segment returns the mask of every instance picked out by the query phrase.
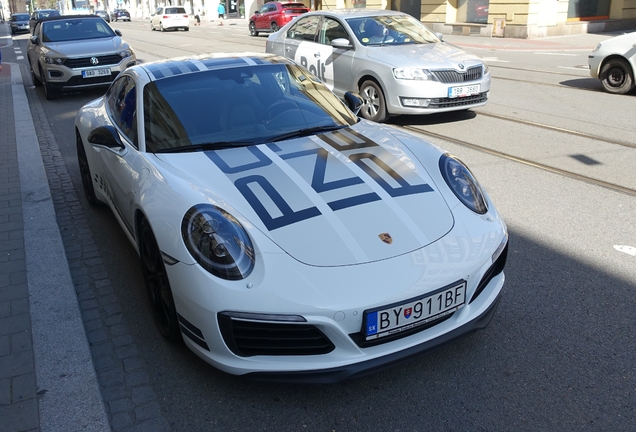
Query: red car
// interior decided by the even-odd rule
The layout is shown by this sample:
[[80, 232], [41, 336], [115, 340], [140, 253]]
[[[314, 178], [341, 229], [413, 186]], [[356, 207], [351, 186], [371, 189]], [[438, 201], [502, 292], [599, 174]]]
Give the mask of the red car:
[[259, 32], [276, 32], [281, 27], [289, 22], [294, 18], [311, 10], [302, 3], [294, 2], [280, 2], [274, 1], [269, 2], [264, 5], [250, 17], [249, 24], [249, 28], [251, 36], [258, 36]]

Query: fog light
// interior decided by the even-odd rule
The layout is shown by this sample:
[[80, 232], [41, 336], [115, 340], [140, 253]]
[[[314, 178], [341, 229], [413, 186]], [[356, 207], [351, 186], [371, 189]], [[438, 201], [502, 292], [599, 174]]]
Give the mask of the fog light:
[[402, 105], [408, 107], [428, 107], [430, 103], [430, 99], [405, 98], [400, 98], [401, 100]]

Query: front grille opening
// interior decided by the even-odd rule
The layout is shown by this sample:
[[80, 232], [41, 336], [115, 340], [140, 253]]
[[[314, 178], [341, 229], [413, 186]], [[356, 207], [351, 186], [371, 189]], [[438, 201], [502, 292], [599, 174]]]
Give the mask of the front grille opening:
[[97, 63], [92, 62], [91, 59], [94, 57], [72, 58], [68, 58], [64, 61], [64, 65], [70, 68], [80, 68], [89, 67], [104, 66], [117, 65], [121, 62], [122, 58], [119, 54], [110, 54], [112, 55], [95, 56]]
[[305, 324], [277, 323], [241, 320], [218, 313], [219, 325], [224, 342], [233, 353], [242, 357], [247, 357], [260, 355], [279, 356], [320, 355], [329, 353], [335, 349], [333, 343], [325, 336], [323, 332], [313, 325]]
[[428, 107], [429, 108], [443, 108], [463, 106], [467, 106], [487, 101], [487, 92], [474, 95], [460, 98], [438, 98], [432, 99]]
[[473, 302], [481, 293], [494, 277], [500, 274], [503, 270], [505, 266], [507, 258], [508, 249], [508, 245], [507, 243], [503, 250], [498, 258], [485, 273], [478, 285], [469, 303], [469, 304]]
[[464, 72], [459, 72], [455, 70], [451, 69], [445, 70], [435, 70], [431, 72], [435, 78], [442, 83], [448, 84], [469, 82], [478, 80], [482, 78], [483, 74], [483, 69], [481, 65], [474, 67], [469, 68]]

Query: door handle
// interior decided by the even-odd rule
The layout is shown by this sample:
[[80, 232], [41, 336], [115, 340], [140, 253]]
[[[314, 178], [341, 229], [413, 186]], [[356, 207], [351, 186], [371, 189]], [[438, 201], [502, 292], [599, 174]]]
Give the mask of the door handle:
[[314, 55], [315, 58], [320, 58], [321, 54], [320, 56], [320, 52], [315, 52]]

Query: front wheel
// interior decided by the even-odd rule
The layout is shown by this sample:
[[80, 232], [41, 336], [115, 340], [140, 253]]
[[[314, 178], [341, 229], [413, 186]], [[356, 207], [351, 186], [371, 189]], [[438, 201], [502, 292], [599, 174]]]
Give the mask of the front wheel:
[[153, 23], [152, 22], [150, 23], [151, 29], [152, 31], [156, 31], [155, 30]]
[[45, 96], [47, 100], [53, 100], [57, 98], [59, 94], [57, 90], [53, 88], [53, 87], [46, 79], [46, 77], [41, 67], [39, 70], [42, 83], [44, 90]]
[[259, 34], [259, 33], [256, 29], [255, 24], [254, 22], [250, 22], [249, 27], [251, 37], [252, 36], [258, 36]]
[[630, 91], [634, 85], [634, 79], [633, 72], [628, 62], [622, 59], [617, 58], [609, 61], [602, 67], [600, 77], [603, 87], [607, 92], [615, 94], [624, 94]]
[[384, 122], [388, 117], [385, 100], [381, 87], [374, 80], [366, 80], [360, 87], [360, 94], [363, 99], [363, 104], [359, 113], [366, 119], [377, 122]]
[[139, 237], [139, 247], [143, 278], [153, 313], [155, 322], [159, 331], [164, 337], [172, 342], [178, 342], [182, 340], [177, 314], [168, 278], [166, 272], [161, 251], [159, 248], [149, 223], [145, 218], [140, 222]]
[[272, 22], [270, 28], [271, 26], [271, 31], [273, 32], [277, 32], [279, 29], [280, 28], [276, 22]]
[[92, 176], [86, 153], [80, 134], [76, 130], [76, 142], [78, 162], [82, 184], [85, 196], [90, 205], [96, 206], [100, 204], [99, 200], [96, 196], [92, 180]]
[[41, 87], [42, 85], [42, 81], [36, 76], [32, 67], [30, 67], [30, 71], [33, 83], [35, 87]]

